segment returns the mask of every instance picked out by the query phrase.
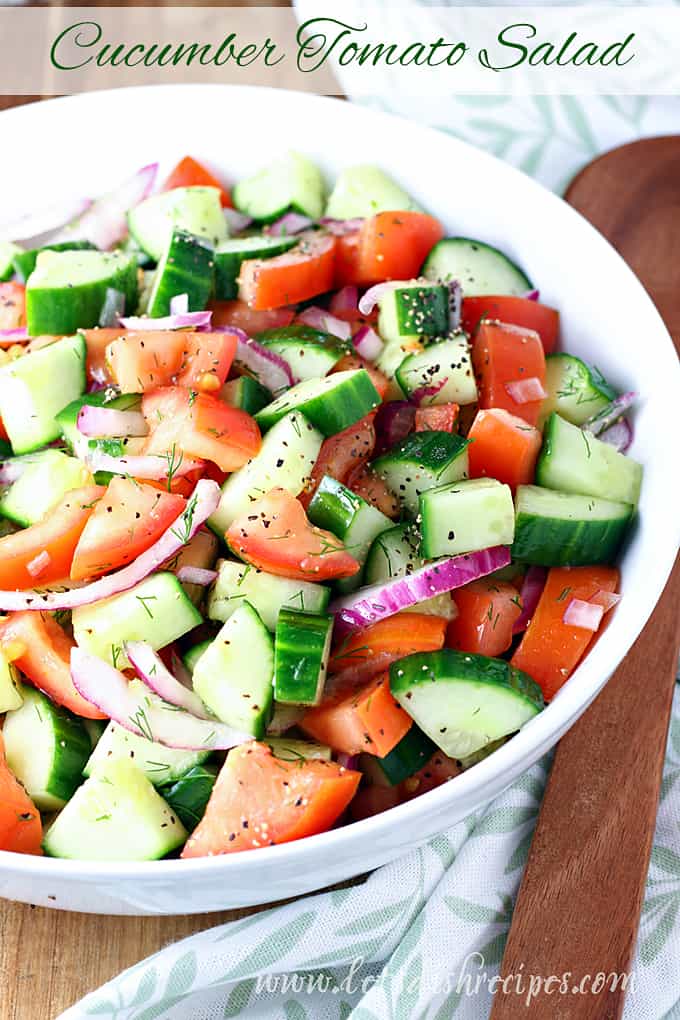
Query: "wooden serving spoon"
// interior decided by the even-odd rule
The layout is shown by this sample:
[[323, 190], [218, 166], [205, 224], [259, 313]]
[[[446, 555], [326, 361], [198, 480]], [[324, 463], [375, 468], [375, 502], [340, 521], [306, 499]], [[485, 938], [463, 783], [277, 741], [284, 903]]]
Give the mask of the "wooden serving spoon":
[[[588, 975], [630, 972], [654, 831], [680, 640], [680, 565], [678, 561], [656, 609], [635, 645], [594, 703], [558, 745], [517, 902], [501, 968], [501, 977], [522, 974], [546, 977], [571, 972], [570, 989]], [[680, 351], [680, 136], [638, 141], [609, 152], [587, 166], [569, 186], [565, 198], [609, 239], [647, 288]], [[548, 994], [544, 989], [527, 1005], [525, 995], [497, 992], [490, 1020], [515, 1020], [529, 1016], [541, 1020], [618, 1020], [623, 1010], [625, 991], [621, 984], [613, 991], [609, 984], [598, 994]]]

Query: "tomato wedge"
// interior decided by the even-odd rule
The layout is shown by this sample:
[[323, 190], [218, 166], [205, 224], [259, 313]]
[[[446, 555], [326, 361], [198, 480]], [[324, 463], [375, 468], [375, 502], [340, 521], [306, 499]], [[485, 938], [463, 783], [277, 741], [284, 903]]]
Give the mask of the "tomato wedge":
[[269, 259], [244, 261], [241, 266], [239, 281], [239, 298], [255, 310], [273, 309], [303, 301], [330, 290], [333, 285], [336, 240], [334, 236], [317, 232], [307, 232], [299, 235], [300, 243], [288, 252]]
[[536, 461], [542, 445], [542, 433], [522, 419], [501, 408], [491, 408], [478, 411], [467, 436], [471, 441], [469, 448], [469, 473], [471, 478], [492, 477], [514, 488], [518, 485], [531, 483], [534, 478]]
[[472, 355], [479, 388], [479, 407], [484, 408], [502, 408], [523, 419], [530, 425], [536, 425], [540, 412], [542, 400], [536, 399], [521, 403], [514, 400], [507, 388], [508, 384], [534, 378], [545, 384], [545, 357], [542, 343], [537, 333], [531, 330], [503, 324], [483, 321], [480, 325], [473, 343]]
[[311, 473], [309, 484], [303, 493], [298, 498], [306, 510], [323, 478], [327, 474], [343, 484], [351, 472], [365, 464], [372, 456], [375, 444], [375, 430], [373, 424], [373, 413], [362, 419], [341, 432], [324, 440]]
[[352, 471], [348, 476], [345, 483], [349, 489], [374, 506], [387, 516], [393, 519], [398, 518], [401, 512], [399, 504], [395, 497], [388, 487], [384, 480], [374, 473], [368, 466], [364, 465]]
[[459, 614], [447, 625], [446, 646], [461, 651], [496, 657], [507, 651], [512, 642], [512, 627], [521, 614], [521, 604], [517, 589], [511, 583], [490, 579], [481, 579], [457, 589], [451, 594]]
[[237, 344], [237, 335], [227, 332], [189, 332], [181, 330], [128, 332], [113, 338], [106, 349], [105, 359], [108, 373], [123, 393], [138, 393], [174, 384], [201, 391], [212, 392], [219, 390], [225, 381], [233, 360]]
[[180, 857], [189, 858], [229, 853], [287, 842], [323, 832], [330, 828], [347, 807], [355, 793], [361, 778], [361, 772], [347, 769], [333, 762], [309, 759], [291, 762], [275, 758], [269, 746], [253, 742], [238, 746], [230, 751], [217, 779], [203, 818], [186, 844]]
[[236, 352], [238, 339], [236, 334], [227, 332], [191, 332], [186, 335], [185, 345], [182, 354], [182, 360], [175, 380], [178, 385], [208, 393], [216, 393], [227, 379]]
[[213, 174], [191, 156], [185, 156], [172, 170], [162, 187], [162, 191], [167, 191], [182, 187], [202, 186], [219, 188], [220, 193], [220, 200], [223, 207], [233, 207], [229, 191], [223, 187]]
[[25, 285], [14, 281], [0, 283], [0, 330], [9, 330], [23, 327], [26, 323]]
[[109, 344], [126, 334], [126, 330], [115, 328], [94, 328], [96, 329], [80, 330], [86, 341], [86, 369], [88, 382], [102, 385], [114, 382], [106, 358], [106, 350]]
[[429, 406], [418, 408], [415, 414], [415, 431], [438, 431], [455, 432], [460, 410], [458, 403], [448, 403], [446, 404]]
[[343, 641], [335, 651], [329, 664], [329, 673], [336, 674], [334, 682], [340, 688], [358, 685], [385, 671], [393, 661], [413, 653], [439, 650], [444, 646], [446, 620], [436, 616], [418, 613], [409, 613], [407, 619], [398, 614], [372, 625]]
[[37, 855], [41, 855], [42, 823], [40, 814], [23, 787], [10, 770], [5, 757], [3, 737], [0, 730], [0, 850]]
[[47, 695], [51, 700], [84, 718], [95, 719], [107, 718], [78, 693], [71, 678], [70, 655], [74, 644], [51, 615], [35, 611], [23, 611], [10, 614], [0, 626], [0, 646], [8, 659], [14, 663], [28, 681]]
[[329, 532], [313, 526], [309, 521], [301, 502], [284, 489], [275, 488], [251, 505], [248, 511], [232, 523], [225, 536], [228, 546], [244, 561], [270, 573], [294, 579], [321, 581], [352, 576], [358, 572], [360, 564], [346, 551], [342, 542]]
[[584, 566], [551, 568], [534, 614], [522, 639], [511, 660], [513, 665], [526, 672], [541, 686], [546, 701], [552, 699], [574, 670], [595, 636], [592, 631], [564, 623], [563, 616], [573, 598], [588, 602], [598, 591], [615, 592], [618, 586], [619, 574], [615, 568], [607, 566]]
[[[178, 387], [166, 387], [143, 394], [142, 412], [150, 428], [150, 433], [145, 445], [145, 453], [170, 456], [176, 454], [213, 461], [223, 472], [232, 472], [242, 466], [259, 451], [261, 440], [259, 428], [253, 419], [245, 412], [227, 405], [215, 397]], [[176, 469], [179, 465], [179, 457], [173, 456]]]
[[350, 234], [339, 239], [336, 263], [336, 286], [351, 284], [366, 286], [392, 279], [407, 280], [418, 276], [425, 258], [434, 245], [444, 236], [444, 230], [440, 222], [433, 217], [423, 213], [408, 211], [380, 212], [365, 220], [357, 234]]
[[301, 729], [316, 740], [350, 755], [368, 751], [382, 758], [395, 747], [413, 724], [412, 719], [395, 700], [390, 691], [388, 673], [383, 673], [363, 687], [348, 694], [333, 697], [321, 705], [306, 712], [299, 724]]
[[92, 485], [68, 492], [40, 521], [22, 530], [0, 539], [0, 588], [7, 590], [24, 590], [65, 580], [69, 577], [74, 552], [83, 531], [97, 503], [105, 491], [104, 487]]
[[559, 312], [555, 309], [527, 298], [505, 295], [507, 296], [474, 296], [462, 298], [461, 324], [470, 335], [474, 335], [482, 319], [494, 320], [532, 330], [539, 334], [546, 354], [550, 353], [555, 349], [559, 333]]
[[122, 476], [114, 476], [88, 520], [75, 549], [70, 575], [72, 580], [81, 580], [98, 576], [128, 564], [152, 545], [184, 510], [186, 502], [182, 496], [158, 489]]
[[209, 304], [212, 314], [212, 325], [219, 328], [232, 326], [241, 329], [249, 336], [255, 336], [259, 333], [272, 328], [282, 328], [292, 323], [295, 317], [295, 310], [285, 307], [270, 309], [258, 310], [251, 308], [243, 301], [234, 300], [230, 301], [213, 302]]

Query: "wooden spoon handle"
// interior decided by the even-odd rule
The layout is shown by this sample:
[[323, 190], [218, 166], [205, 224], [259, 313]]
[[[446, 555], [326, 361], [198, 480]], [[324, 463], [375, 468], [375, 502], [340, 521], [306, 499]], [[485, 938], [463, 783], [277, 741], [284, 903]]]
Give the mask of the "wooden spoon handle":
[[[598, 698], [558, 745], [517, 901], [501, 969], [507, 992], [498, 987], [490, 1020], [515, 1020], [528, 1017], [568, 1020], [618, 1020], [622, 1014], [626, 989], [622, 976], [629, 972], [636, 938], [655, 824], [679, 645], [680, 566], [677, 562], [660, 602], [635, 645]], [[642, 279], [661, 310], [677, 344], [680, 337], [677, 295], [680, 289], [680, 259], [671, 250], [678, 232], [670, 229], [680, 203], [680, 137], [637, 142], [602, 156], [583, 170], [568, 190], [566, 198], [607, 236]], [[600, 990], [592, 981], [598, 973], [621, 975], [616, 983], [608, 979]], [[523, 974], [524, 995], [516, 992], [516, 975]], [[527, 1005], [527, 989], [533, 975], [532, 996]]]

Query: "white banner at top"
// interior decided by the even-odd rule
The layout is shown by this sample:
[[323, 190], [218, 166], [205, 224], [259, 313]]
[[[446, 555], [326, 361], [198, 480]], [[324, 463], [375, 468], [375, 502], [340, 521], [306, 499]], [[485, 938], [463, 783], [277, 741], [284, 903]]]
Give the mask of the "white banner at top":
[[426, 5], [372, 6], [353, 0], [338, 3], [298, 0], [297, 15], [285, 8], [160, 7], [120, 8], [0, 8], [0, 92], [7, 94], [61, 94], [152, 83], [220, 82], [292, 88], [324, 94], [338, 93], [336, 70], [351, 78], [353, 96], [373, 95], [378, 82], [403, 95], [509, 94], [680, 95], [680, 6], [440, 7]]

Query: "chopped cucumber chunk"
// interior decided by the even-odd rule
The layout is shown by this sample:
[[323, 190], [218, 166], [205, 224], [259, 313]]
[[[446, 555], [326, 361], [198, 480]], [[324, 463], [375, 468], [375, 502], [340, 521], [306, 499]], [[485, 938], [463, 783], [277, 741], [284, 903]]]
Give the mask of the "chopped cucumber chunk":
[[598, 439], [590, 432], [568, 422], [554, 412], [549, 417], [544, 430], [544, 444], [536, 466], [536, 481], [538, 485], [565, 492], [591, 496], [636, 505], [639, 498], [643, 468], [638, 462]]
[[141, 770], [125, 758], [105, 761], [76, 792], [47, 831], [42, 845], [49, 856], [84, 860], [117, 861], [142, 861], [162, 858], [186, 842], [187, 831]]
[[261, 222], [272, 222], [288, 211], [294, 211], [315, 219], [322, 217], [325, 197], [325, 186], [320, 171], [308, 158], [296, 152], [288, 152], [279, 157], [268, 167], [237, 183], [232, 192], [234, 203], [238, 210]]
[[422, 211], [403, 189], [387, 174], [378, 167], [370, 165], [359, 165], [346, 168], [341, 172], [329, 197], [325, 212], [326, 217], [337, 219], [369, 218], [379, 212], [403, 210]]
[[275, 631], [279, 612], [284, 608], [317, 613], [324, 612], [329, 602], [330, 590], [321, 584], [290, 579], [271, 574], [249, 565], [231, 560], [220, 560], [218, 564], [218, 576], [209, 594], [206, 611], [210, 619], [226, 622], [239, 606], [247, 602], [256, 610], [265, 626], [271, 631]]
[[91, 750], [90, 739], [81, 719], [55, 704], [38, 690], [27, 686], [22, 689], [23, 702], [20, 707], [7, 713], [2, 731], [8, 765], [39, 809], [43, 811], [59, 810], [70, 799], [82, 781], [82, 772]]
[[195, 664], [193, 676], [194, 689], [211, 711], [223, 722], [242, 732], [250, 733], [256, 738], [262, 738], [271, 714], [273, 696], [274, 652], [272, 638], [257, 613], [249, 603], [244, 603], [230, 616], [208, 648], [203, 653]]
[[138, 292], [136, 259], [119, 251], [109, 253], [87, 250], [50, 251], [45, 249], [38, 256], [35, 268], [26, 284], [26, 306], [27, 328], [30, 335], [68, 335], [80, 328], [92, 328], [99, 324], [109, 289], [117, 291], [124, 296], [126, 314], [133, 314], [137, 306]]
[[529, 676], [503, 660], [445, 649], [437, 652], [415, 653], [392, 664], [390, 668], [390, 687], [395, 698], [415, 721], [422, 731], [430, 737], [444, 753], [454, 758], [466, 757], [493, 741], [518, 730], [544, 707], [540, 688]]
[[131, 761], [148, 779], [155, 786], [160, 786], [178, 779], [194, 766], [207, 760], [209, 752], [170, 748], [129, 731], [114, 722], [109, 722], [87, 761], [82, 773], [89, 777], [108, 761], [122, 759]]

